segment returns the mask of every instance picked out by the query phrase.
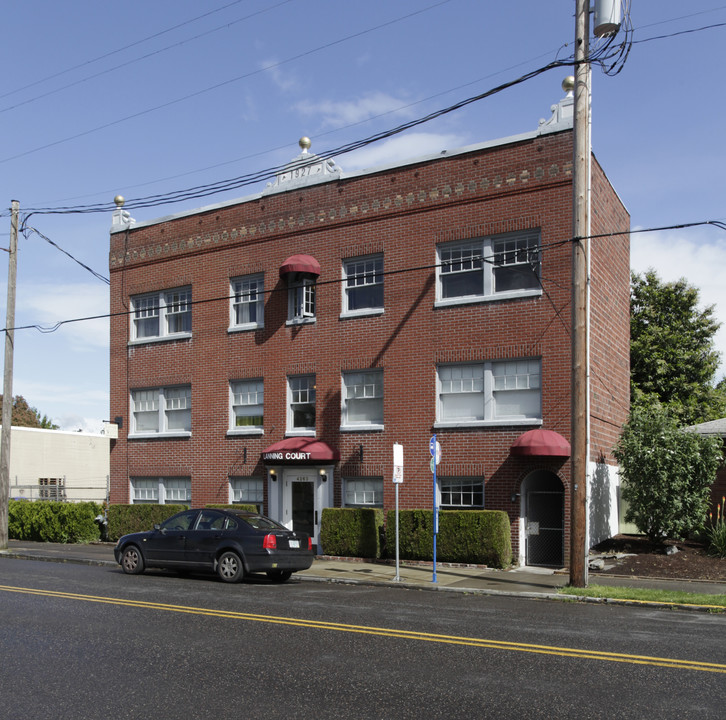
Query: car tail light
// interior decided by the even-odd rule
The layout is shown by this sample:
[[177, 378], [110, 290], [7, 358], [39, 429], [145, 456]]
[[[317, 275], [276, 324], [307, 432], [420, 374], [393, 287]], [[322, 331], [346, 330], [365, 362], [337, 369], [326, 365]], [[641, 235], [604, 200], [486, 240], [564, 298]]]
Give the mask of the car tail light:
[[263, 549], [272, 550], [277, 549], [277, 537], [271, 533], [266, 535], [263, 541]]
[[312, 537], [309, 537], [308, 540], [308, 550], [311, 550], [311, 552], [313, 548]]

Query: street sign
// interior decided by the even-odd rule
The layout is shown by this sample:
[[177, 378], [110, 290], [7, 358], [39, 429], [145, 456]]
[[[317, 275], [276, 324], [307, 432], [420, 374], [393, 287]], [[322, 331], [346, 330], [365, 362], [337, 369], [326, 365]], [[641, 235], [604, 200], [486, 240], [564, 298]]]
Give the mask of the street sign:
[[398, 443], [394, 443], [393, 448], [393, 483], [403, 483], [403, 467], [404, 463], [403, 456], [403, 446]]

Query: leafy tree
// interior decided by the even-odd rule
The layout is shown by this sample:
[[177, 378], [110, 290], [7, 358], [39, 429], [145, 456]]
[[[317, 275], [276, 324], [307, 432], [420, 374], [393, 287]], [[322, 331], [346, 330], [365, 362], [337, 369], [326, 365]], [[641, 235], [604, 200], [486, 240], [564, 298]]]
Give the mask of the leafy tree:
[[631, 400], [638, 403], [660, 401], [682, 425], [689, 425], [726, 416], [726, 387], [713, 385], [720, 360], [719, 353], [714, 350], [714, 336], [721, 324], [714, 318], [714, 305], [701, 310], [698, 306], [699, 298], [698, 290], [683, 280], [664, 283], [652, 269], [641, 275], [633, 272], [631, 281]]
[[[51, 420], [45, 415], [41, 415], [37, 409], [30, 406], [23, 396], [18, 395], [14, 397], [13, 401], [12, 416], [11, 424], [14, 426], [58, 430], [58, 425], [53, 424]], [[2, 402], [3, 395], [0, 394], [0, 405]]]
[[682, 538], [703, 527], [708, 512], [711, 485], [722, 460], [721, 438], [708, 437], [680, 428], [677, 420], [658, 402], [640, 403], [632, 407], [630, 417], [624, 428], [615, 451], [621, 470], [623, 499], [629, 504], [625, 520], [632, 522], [653, 541], [661, 543], [668, 538]]

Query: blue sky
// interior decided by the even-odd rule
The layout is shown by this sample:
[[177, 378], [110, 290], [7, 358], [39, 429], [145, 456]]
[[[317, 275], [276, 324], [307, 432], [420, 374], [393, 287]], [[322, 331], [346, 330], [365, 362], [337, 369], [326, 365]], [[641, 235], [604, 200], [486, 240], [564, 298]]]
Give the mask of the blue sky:
[[[299, 153], [298, 138], [308, 135], [318, 153], [400, 125], [514, 79], [573, 53], [575, 0], [520, 0], [518, 3], [493, 3], [480, 0], [127, 0], [124, 4], [71, 0], [26, 0], [5, 15], [1, 66], [5, 68], [3, 88], [0, 89], [0, 208], [7, 209], [14, 198], [22, 209], [110, 203], [119, 192], [129, 200], [208, 184], [285, 163]], [[726, 37], [726, 5], [717, 1], [631, 1], [633, 44], [619, 73], [611, 77], [593, 67], [592, 147], [632, 217], [633, 230], [725, 219], [723, 45]], [[52, 245], [49, 240], [100, 275], [107, 276], [111, 213], [31, 215], [26, 224], [39, 232], [20, 235], [16, 326], [37, 325], [49, 331], [60, 321], [108, 313], [108, 286]], [[97, 431], [109, 419], [108, 323], [104, 318], [61, 325], [53, 332], [18, 330], [16, 333], [13, 389], [64, 429]], [[570, 71], [559, 68], [394, 137], [336, 159], [345, 172], [537, 129], [562, 94], [561, 81]], [[707, 226], [632, 235], [632, 267], [639, 272], [653, 266], [666, 281], [683, 277], [700, 289], [703, 304], [714, 304], [720, 321], [726, 321], [726, 231]], [[264, 183], [194, 201], [131, 211], [138, 221], [258, 192]], [[6, 269], [0, 269], [0, 316], [5, 324]], [[7, 247], [10, 227], [7, 211], [0, 217], [0, 246]], [[726, 359], [726, 329], [719, 332], [716, 345]]]

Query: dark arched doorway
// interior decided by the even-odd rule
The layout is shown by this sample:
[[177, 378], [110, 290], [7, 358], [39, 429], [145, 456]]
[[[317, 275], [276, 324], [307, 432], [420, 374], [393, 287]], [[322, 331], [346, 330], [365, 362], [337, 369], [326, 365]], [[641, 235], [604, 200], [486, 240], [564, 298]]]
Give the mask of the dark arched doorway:
[[525, 565], [548, 567], [562, 567], [564, 563], [564, 487], [557, 474], [544, 470], [537, 470], [528, 474], [522, 484], [522, 491], [525, 501]]

